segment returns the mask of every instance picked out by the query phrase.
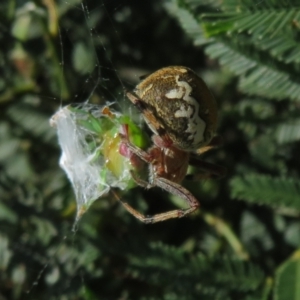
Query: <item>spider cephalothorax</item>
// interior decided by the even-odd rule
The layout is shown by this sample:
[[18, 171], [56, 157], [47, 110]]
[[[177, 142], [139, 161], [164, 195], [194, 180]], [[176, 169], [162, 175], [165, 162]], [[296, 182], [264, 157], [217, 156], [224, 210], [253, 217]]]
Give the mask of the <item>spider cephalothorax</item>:
[[182, 217], [196, 210], [199, 206], [197, 199], [186, 189], [180, 184], [186, 175], [189, 164], [199, 167], [203, 172], [196, 178], [207, 178], [213, 176], [222, 176], [225, 168], [199, 160], [196, 156], [218, 145], [220, 141], [219, 137], [214, 137], [217, 123], [217, 109], [215, 101], [203, 80], [196, 75], [192, 70], [181, 66], [174, 66], [161, 69], [148, 76], [137, 85], [133, 92], [126, 92], [127, 96], [143, 115], [149, 127], [154, 133], [152, 139], [155, 144], [145, 151], [131, 144], [127, 135], [123, 135], [122, 149], [128, 149], [131, 155], [138, 157], [149, 165], [149, 180], [145, 181], [141, 179], [132, 171], [133, 178], [137, 184], [147, 188], [158, 186], [169, 192], [182, 198], [188, 203], [189, 209], [178, 209], [148, 217], [141, 214], [126, 203], [123, 203], [126, 209], [143, 222], [152, 223], [166, 220], [170, 218]]

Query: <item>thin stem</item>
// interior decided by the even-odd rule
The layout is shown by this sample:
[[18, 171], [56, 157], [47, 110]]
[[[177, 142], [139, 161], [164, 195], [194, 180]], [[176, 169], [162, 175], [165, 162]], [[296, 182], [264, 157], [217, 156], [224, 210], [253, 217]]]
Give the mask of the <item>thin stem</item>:
[[206, 223], [215, 228], [217, 232], [225, 238], [233, 249], [236, 254], [242, 259], [244, 260], [248, 260], [249, 259], [249, 255], [245, 249], [241, 242], [235, 234], [227, 223], [223, 220], [222, 219], [211, 214], [210, 213], [202, 212], [203, 218]]

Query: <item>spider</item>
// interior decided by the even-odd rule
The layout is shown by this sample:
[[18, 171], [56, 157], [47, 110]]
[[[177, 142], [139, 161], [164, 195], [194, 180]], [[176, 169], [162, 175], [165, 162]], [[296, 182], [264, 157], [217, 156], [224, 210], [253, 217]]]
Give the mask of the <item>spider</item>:
[[145, 216], [123, 201], [124, 206], [131, 214], [144, 223], [154, 223], [174, 218], [181, 218], [195, 211], [200, 205], [196, 198], [185, 188], [181, 184], [187, 173], [188, 165], [197, 166], [203, 172], [188, 177], [194, 179], [203, 179], [213, 177], [222, 177], [226, 171], [223, 167], [199, 160], [199, 155], [221, 144], [221, 138], [215, 135], [217, 120], [217, 107], [214, 99], [203, 80], [196, 75], [191, 69], [180, 66], [170, 66], [159, 70], [144, 78], [136, 87], [133, 92], [126, 92], [126, 96], [142, 114], [147, 124], [154, 134], [152, 137], [153, 145], [146, 151], [130, 143], [127, 133], [121, 135], [122, 139], [120, 153], [127, 156], [138, 158], [149, 165], [149, 177], [148, 181], [141, 179], [132, 170], [132, 178], [139, 185], [147, 189], [157, 186], [185, 200], [189, 207], [185, 209], [177, 209], [151, 216]]

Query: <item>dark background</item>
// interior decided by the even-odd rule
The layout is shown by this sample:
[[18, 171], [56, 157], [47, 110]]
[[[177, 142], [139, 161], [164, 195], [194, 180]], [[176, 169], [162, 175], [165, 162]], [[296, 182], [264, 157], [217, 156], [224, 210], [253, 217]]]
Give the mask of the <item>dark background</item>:
[[[278, 215], [268, 207], [252, 205], [231, 198], [229, 182], [236, 172], [246, 173], [250, 166], [263, 173], [267, 169], [254, 159], [249, 149], [252, 145], [243, 133], [248, 124], [242, 122], [245, 115], [234, 109], [241, 98], [236, 78], [225, 69], [220, 69], [218, 63], [205, 56], [202, 48], [194, 46], [174, 18], [169, 16], [161, 1], [61, 1], [12, 1], [1, 5], [2, 22], [1, 27], [0, 134], [0, 299], [200, 299], [245, 299], [248, 293], [229, 291], [225, 296], [210, 296], [209, 291], [203, 292], [203, 284], [218, 289], [217, 284], [205, 280], [223, 264], [211, 265], [207, 273], [194, 270], [193, 258], [202, 257], [226, 256], [243, 259], [249, 256], [264, 278], [273, 273], [275, 268], [292, 253], [299, 241], [290, 244], [279, 227], [294, 221], [289, 217]], [[55, 130], [49, 126], [49, 119], [61, 105], [88, 100], [92, 103], [101, 104], [115, 100], [123, 111], [131, 105], [124, 95], [123, 88], [132, 89], [140, 76], [170, 65], [182, 65], [192, 68], [206, 81], [217, 101], [220, 114], [218, 132], [224, 139], [223, 146], [204, 155], [204, 159], [225, 166], [229, 171], [223, 179], [183, 183], [198, 198], [202, 208], [189, 217], [151, 225], [144, 225], [127, 212], [112, 194], [97, 200], [73, 229], [77, 206], [70, 183], [58, 164], [60, 153]], [[148, 214], [166, 211], [185, 204], [157, 188], [146, 191], [141, 188], [135, 188], [120, 194], [138, 210]], [[274, 114], [285, 108], [285, 102], [271, 104]], [[277, 164], [285, 167], [293, 160], [288, 158], [284, 161], [279, 159]], [[233, 240], [243, 245], [242, 250], [232, 246]], [[224, 234], [224, 228], [230, 231]]]

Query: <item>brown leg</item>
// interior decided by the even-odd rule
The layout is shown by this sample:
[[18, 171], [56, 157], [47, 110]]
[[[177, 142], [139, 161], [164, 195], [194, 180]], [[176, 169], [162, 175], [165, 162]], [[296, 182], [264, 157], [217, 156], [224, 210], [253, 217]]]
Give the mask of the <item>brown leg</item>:
[[164, 129], [165, 128], [162, 128], [160, 124], [161, 124], [157, 119], [151, 108], [151, 107], [136, 95], [132, 93], [127, 91], [126, 95], [130, 101], [134, 104], [143, 115], [146, 120], [149, 126], [150, 123], [153, 131], [153, 128], [160, 136], [164, 136], [166, 133]]
[[147, 109], [147, 107], [144, 101], [141, 100], [138, 96], [131, 92], [127, 91], [125, 91], [125, 93], [129, 100], [143, 113], [145, 112], [143, 111]]
[[127, 145], [125, 146], [128, 147], [132, 153], [133, 153], [139, 157], [142, 160], [147, 163], [151, 163], [152, 161], [152, 157], [145, 151], [134, 145], [130, 143], [127, 136], [120, 134], [123, 143]]
[[214, 148], [220, 147], [223, 143], [223, 141], [222, 137], [218, 136], [214, 136], [216, 137], [213, 137], [209, 144], [206, 146], [202, 147], [197, 150], [197, 154], [201, 155], [202, 154]]
[[188, 204], [190, 208], [184, 209], [178, 209], [170, 211], [164, 213], [156, 214], [152, 216], [146, 216], [140, 213], [127, 203], [122, 201], [118, 198], [127, 211], [135, 217], [141, 221], [147, 224], [159, 222], [167, 220], [173, 218], [180, 218], [185, 216], [195, 211], [200, 205], [196, 198], [187, 190], [178, 184], [170, 181], [164, 178], [157, 178], [154, 182], [154, 186], [158, 186], [174, 195], [178, 196], [185, 200]]
[[212, 178], [217, 178], [215, 179], [221, 178], [225, 176], [227, 171], [225, 167], [217, 165], [212, 163], [206, 162], [201, 160], [196, 157], [191, 156], [189, 164], [200, 169], [202, 172], [198, 174], [190, 174], [186, 176], [186, 179], [193, 180], [205, 179]]
[[130, 171], [132, 177], [136, 184], [140, 186], [146, 188], [144, 189], [149, 189], [153, 187], [153, 185], [146, 181], [140, 178], [135, 174], [133, 170]]

